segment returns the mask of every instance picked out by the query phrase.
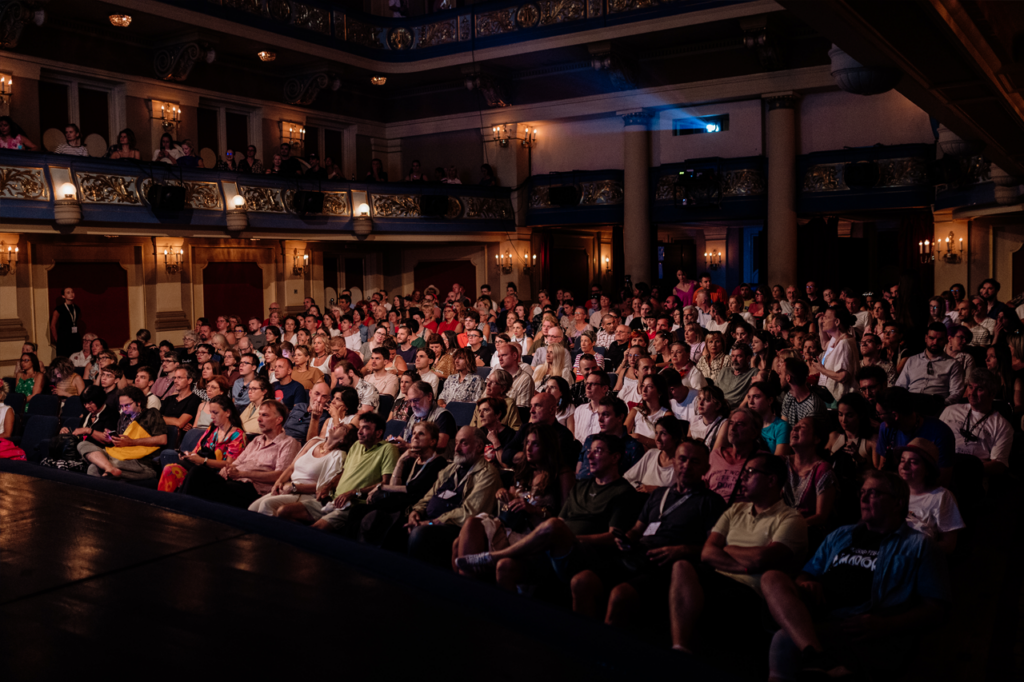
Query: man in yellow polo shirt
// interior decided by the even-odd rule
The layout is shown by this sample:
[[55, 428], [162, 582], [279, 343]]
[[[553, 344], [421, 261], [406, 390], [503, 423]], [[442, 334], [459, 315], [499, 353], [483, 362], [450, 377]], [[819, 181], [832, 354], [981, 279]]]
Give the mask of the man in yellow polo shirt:
[[720, 518], [712, 530], [703, 548], [699, 565], [682, 559], [674, 565], [669, 599], [672, 624], [673, 648], [690, 653], [693, 629], [699, 616], [714, 621], [712, 632], [759, 627], [765, 606], [760, 589], [760, 577], [766, 571], [776, 569], [790, 574], [799, 567], [807, 548], [807, 527], [803, 517], [783, 500], [782, 492], [788, 471], [784, 459], [764, 453], [749, 459], [741, 473], [741, 483], [748, 501], [732, 505]]

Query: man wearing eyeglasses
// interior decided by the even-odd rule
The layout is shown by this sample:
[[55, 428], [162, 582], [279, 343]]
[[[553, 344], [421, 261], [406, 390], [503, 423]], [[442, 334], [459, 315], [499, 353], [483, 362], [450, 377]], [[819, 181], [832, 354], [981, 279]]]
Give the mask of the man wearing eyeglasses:
[[818, 293], [818, 287], [815, 281], [808, 281], [805, 286], [806, 300], [811, 306], [812, 318], [829, 306]]
[[231, 398], [239, 412], [245, 409], [251, 402], [248, 392], [248, 387], [256, 372], [260, 363], [258, 357], [254, 354], [249, 353], [241, 356], [238, 367], [240, 377], [233, 383], [231, 394]]
[[922, 353], [909, 357], [894, 386], [905, 388], [912, 393], [933, 397], [933, 399], [923, 399], [922, 404], [927, 406], [927, 413], [936, 414], [941, 410], [941, 403], [950, 404], [958, 402], [964, 394], [964, 374], [962, 366], [946, 353], [947, 331], [944, 324], [940, 322], [934, 322], [929, 325], [925, 338], [925, 349]]
[[980, 460], [986, 474], [1006, 472], [1013, 440], [1013, 428], [1009, 421], [994, 409], [994, 398], [999, 386], [999, 378], [987, 369], [975, 368], [968, 374], [966, 393], [968, 403], [946, 407], [939, 418], [952, 430], [955, 440], [955, 451], [957, 455], [967, 455]]
[[703, 546], [700, 564], [683, 559], [673, 565], [669, 602], [674, 649], [691, 652], [693, 630], [702, 615], [709, 621], [710, 632], [730, 632], [730, 636], [742, 637], [746, 629], [751, 635], [761, 628], [759, 614], [764, 609], [760, 583], [763, 573], [773, 570], [788, 572], [802, 560], [807, 548], [807, 527], [803, 517], [783, 500], [783, 487], [788, 475], [788, 466], [782, 458], [765, 454], [749, 459], [742, 472], [741, 483], [748, 501], [734, 504], [720, 517]]
[[825, 680], [850, 674], [851, 670], [868, 678], [900, 679], [916, 657], [906, 655], [915, 645], [904, 636], [919, 630], [929, 631], [951, 598], [943, 558], [927, 535], [916, 532], [906, 524], [910, 493], [907, 484], [895, 473], [871, 471], [860, 489], [861, 522], [832, 531], [795, 580], [782, 570], [765, 570], [760, 585], [770, 612], [780, 627], [771, 646], [770, 679], [802, 679], [801, 673]]
[[564, 332], [561, 327], [552, 325], [543, 332], [544, 346], [538, 348], [534, 351], [531, 363], [531, 367], [537, 367], [546, 362], [547, 347], [555, 345], [564, 345]]

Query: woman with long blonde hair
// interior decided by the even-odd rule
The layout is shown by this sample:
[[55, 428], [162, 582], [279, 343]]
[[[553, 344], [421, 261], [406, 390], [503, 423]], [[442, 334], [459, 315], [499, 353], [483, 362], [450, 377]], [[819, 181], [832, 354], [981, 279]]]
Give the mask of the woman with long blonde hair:
[[571, 360], [568, 351], [562, 346], [557, 344], [547, 346], [546, 361], [534, 369], [534, 380], [536, 389], [540, 391], [546, 379], [550, 377], [562, 377], [571, 387], [575, 380], [572, 370]]

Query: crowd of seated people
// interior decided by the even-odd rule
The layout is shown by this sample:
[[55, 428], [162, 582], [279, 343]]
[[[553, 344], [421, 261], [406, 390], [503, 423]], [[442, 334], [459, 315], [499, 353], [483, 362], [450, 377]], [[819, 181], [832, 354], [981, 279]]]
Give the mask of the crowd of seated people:
[[[522, 302], [513, 283], [497, 299], [487, 284], [475, 296], [458, 285], [391, 297], [383, 290], [355, 303], [347, 290], [327, 309], [307, 297], [301, 312], [285, 312], [274, 302], [264, 318], [229, 315], [199, 319], [179, 344], [152, 345], [145, 329], [119, 351], [110, 349], [100, 329], [82, 336], [82, 350], [43, 367], [27, 343], [10, 388], [30, 401], [44, 393], [77, 397], [80, 414], [39, 452], [19, 454], [47, 466], [150, 485], [171, 494], [196, 496], [386, 548], [510, 591], [565, 601], [575, 611], [614, 626], [644, 630], [662, 622], [662, 637], [686, 655], [724, 654], [708, 633], [730, 630], [733, 643], [749, 640], [772, 680], [902, 670], [913, 661], [896, 633], [922, 632], [951, 602], [946, 565], [997, 501], [1017, 491], [1012, 470], [1024, 406], [1024, 313], [998, 301], [999, 282], [985, 279], [972, 301], [960, 285], [929, 303], [945, 307], [945, 316], [913, 307], [895, 288], [878, 297], [806, 285], [806, 298], [797, 298], [794, 287], [724, 292], [703, 275], [695, 282], [681, 275], [667, 297], [641, 283], [618, 302], [596, 289], [579, 305], [568, 290]], [[3, 404], [4, 443], [9, 443], [18, 416]], [[0, 454], [20, 457], [12, 442]]]

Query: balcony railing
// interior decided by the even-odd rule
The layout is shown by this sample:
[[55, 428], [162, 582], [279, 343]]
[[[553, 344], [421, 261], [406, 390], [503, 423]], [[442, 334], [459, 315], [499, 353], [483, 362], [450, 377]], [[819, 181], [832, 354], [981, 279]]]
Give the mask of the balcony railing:
[[[54, 199], [63, 199], [61, 189], [68, 181], [76, 187], [75, 197], [82, 206], [82, 223], [110, 225], [165, 225], [203, 227], [227, 227], [227, 217], [236, 195], [244, 196], [249, 228], [282, 231], [321, 231], [340, 234], [353, 232], [353, 213], [366, 203], [375, 231], [398, 233], [409, 232], [452, 233], [508, 230], [515, 227], [509, 188], [427, 183], [374, 184], [322, 181], [276, 175], [254, 175], [198, 169], [190, 171], [160, 163], [107, 160], [28, 152], [0, 151], [0, 219], [11, 220], [54, 222]], [[185, 204], [182, 210], [167, 211], [153, 206], [148, 195], [153, 184], [179, 186], [185, 188]], [[324, 193], [323, 211], [300, 214], [296, 207], [296, 196], [301, 191]], [[447, 201], [432, 200], [428, 197], [445, 197]]]

